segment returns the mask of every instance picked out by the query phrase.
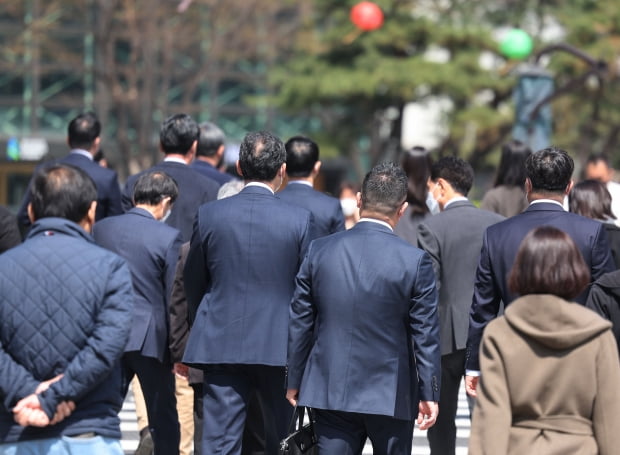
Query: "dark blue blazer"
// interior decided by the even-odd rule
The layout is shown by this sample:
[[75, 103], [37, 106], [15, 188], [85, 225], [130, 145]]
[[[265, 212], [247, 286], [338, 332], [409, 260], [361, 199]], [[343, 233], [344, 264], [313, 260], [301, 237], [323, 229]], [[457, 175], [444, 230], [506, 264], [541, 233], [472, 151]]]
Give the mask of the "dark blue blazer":
[[184, 271], [184, 276], [190, 320], [194, 319], [183, 361], [194, 366], [208, 364], [258, 364], [284, 367], [286, 360], [286, 346], [290, 300], [293, 294], [295, 277], [309, 243], [310, 212], [279, 200], [266, 187], [246, 186], [239, 194], [203, 205], [199, 210]]
[[429, 255], [391, 233], [390, 229], [377, 223], [361, 221], [348, 231], [313, 241], [296, 279], [296, 288], [291, 307], [288, 346], [288, 388], [299, 388], [299, 404], [321, 409], [384, 415], [407, 420], [417, 417], [419, 400], [438, 401], [440, 384], [440, 352], [437, 301], [434, 273]]
[[[483, 331], [487, 324], [499, 314], [501, 301], [508, 306], [517, 296], [509, 291], [507, 280], [521, 242], [532, 229], [544, 225], [553, 226], [567, 233], [575, 242], [591, 272], [591, 282], [605, 273], [615, 269], [605, 229], [602, 223], [576, 214], [567, 212], [557, 204], [548, 202], [533, 203], [522, 213], [489, 227], [485, 232], [477, 271], [469, 324], [466, 369], [479, 370], [478, 352]], [[585, 305], [587, 297], [587, 290], [574, 300]]]
[[133, 192], [136, 181], [142, 173], [153, 171], [163, 171], [175, 180], [179, 188], [179, 195], [173, 206], [171, 213], [165, 223], [181, 231], [181, 237], [183, 242], [189, 241], [192, 233], [192, 227], [198, 208], [202, 204], [216, 199], [218, 190], [220, 185], [215, 181], [200, 174], [185, 164], [169, 161], [163, 161], [149, 169], [128, 178], [122, 193], [122, 202], [123, 208], [126, 212], [133, 207]]
[[317, 238], [345, 230], [344, 217], [339, 200], [315, 190], [311, 186], [301, 183], [290, 182], [283, 190], [277, 193], [278, 197], [283, 200], [290, 203], [304, 208], [310, 211], [313, 215], [313, 225], [312, 238]]
[[126, 260], [130, 268], [135, 296], [130, 337], [124, 352], [140, 351], [143, 356], [156, 358], [162, 361], [167, 358], [169, 325], [168, 320], [170, 295], [181, 241], [179, 231], [156, 220], [146, 209], [134, 208], [125, 214], [107, 218], [95, 224], [93, 232], [96, 243], [105, 248], [118, 254]]
[[203, 175], [212, 179], [216, 181], [220, 186], [226, 183], [234, 178], [234, 177], [229, 174], [221, 172], [210, 164], [204, 161], [196, 159], [191, 163], [190, 167]]
[[[90, 159], [78, 153], [72, 153], [60, 159], [44, 163], [38, 166], [35, 172], [42, 168], [58, 164], [68, 164], [79, 168], [86, 172], [95, 183], [97, 190], [97, 200], [96, 219], [97, 221], [109, 216], [117, 215], [123, 213], [121, 205], [121, 193], [116, 172], [102, 166]], [[27, 227], [31, 224], [28, 218], [27, 207], [30, 201], [31, 197], [29, 189], [24, 196], [18, 215], [19, 224]]]

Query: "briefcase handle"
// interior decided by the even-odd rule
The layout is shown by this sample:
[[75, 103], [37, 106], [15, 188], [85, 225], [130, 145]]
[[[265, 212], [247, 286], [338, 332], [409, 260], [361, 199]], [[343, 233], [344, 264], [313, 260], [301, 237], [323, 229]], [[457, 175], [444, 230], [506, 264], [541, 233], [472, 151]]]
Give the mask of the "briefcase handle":
[[[296, 405], [290, 422], [289, 427], [288, 434], [291, 434], [301, 429], [303, 425], [304, 414], [307, 407]], [[311, 408], [308, 407], [307, 409], [309, 420], [309, 425], [314, 435], [314, 416]], [[297, 421], [297, 427], [295, 425]]]

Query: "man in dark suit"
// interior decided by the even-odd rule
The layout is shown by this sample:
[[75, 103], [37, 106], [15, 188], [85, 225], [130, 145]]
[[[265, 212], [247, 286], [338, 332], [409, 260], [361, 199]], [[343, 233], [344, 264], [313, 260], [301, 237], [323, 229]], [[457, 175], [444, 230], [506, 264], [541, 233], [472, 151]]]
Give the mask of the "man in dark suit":
[[315, 240], [311, 245], [296, 280], [297, 285], [291, 306], [288, 346], [288, 400], [294, 405], [311, 406], [315, 412], [319, 452], [329, 454], [361, 454], [367, 437], [372, 441], [374, 452], [388, 455], [411, 454], [414, 418], [424, 430], [433, 425], [437, 417], [440, 381], [440, 353], [436, 287], [431, 261], [427, 254], [396, 236], [392, 230], [406, 209], [407, 177], [402, 169], [393, 164], [383, 164], [374, 168], [364, 179], [362, 193], [357, 196], [362, 218], [351, 230]]
[[345, 230], [343, 213], [338, 199], [326, 195], [313, 189], [314, 182], [320, 170], [321, 164], [319, 160], [319, 147], [315, 142], [308, 138], [300, 136], [295, 136], [287, 141], [285, 145], [286, 151], [286, 171], [288, 178], [288, 184], [284, 189], [278, 192], [278, 196], [283, 200], [307, 209], [313, 214], [314, 221], [313, 228], [313, 239]]
[[97, 223], [93, 231], [96, 243], [126, 259], [130, 267], [135, 297], [132, 326], [123, 361], [127, 382], [136, 374], [144, 394], [150, 430], [155, 445], [155, 454], [173, 454], [179, 451], [179, 427], [175, 395], [175, 381], [168, 346], [168, 307], [181, 240], [179, 231], [161, 222], [177, 199], [178, 187], [171, 177], [160, 171], [151, 171], [141, 175], [135, 184], [134, 195], [135, 207], [125, 214], [108, 218]]
[[123, 210], [128, 211], [133, 207], [133, 189], [137, 180], [144, 172], [157, 171], [164, 172], [175, 180], [179, 188], [179, 196], [170, 214], [165, 220], [166, 224], [180, 230], [183, 243], [190, 240], [193, 222], [199, 206], [204, 203], [216, 199], [219, 184], [213, 180], [200, 174], [189, 167], [195, 156], [199, 131], [198, 124], [187, 114], [177, 114], [169, 117], [162, 123], [160, 130], [160, 148], [165, 156], [163, 162], [157, 164], [148, 170], [132, 176], [127, 180], [122, 195]]
[[190, 167], [202, 174], [216, 181], [220, 186], [228, 182], [234, 178], [231, 175], [220, 171], [218, 168], [222, 162], [225, 150], [225, 136], [221, 129], [214, 124], [209, 122], [204, 122], [199, 125], [200, 133], [198, 140], [195, 160], [191, 163]]
[[[479, 349], [482, 333], [488, 322], [496, 317], [500, 310], [500, 300], [507, 306], [517, 297], [508, 290], [507, 278], [515, 259], [518, 248], [522, 240], [533, 228], [543, 225], [553, 226], [567, 233], [575, 242], [591, 272], [592, 281], [615, 268], [603, 223], [565, 211], [563, 207], [564, 198], [570, 191], [573, 185], [571, 178], [574, 168], [573, 160], [565, 151], [554, 147], [550, 147], [531, 154], [526, 161], [526, 194], [530, 205], [524, 212], [488, 228], [485, 232], [476, 277], [473, 300], [470, 315], [466, 360], [466, 385], [467, 393], [474, 397], [479, 375]], [[585, 304], [587, 297], [587, 291], [576, 298], [577, 303]]]
[[[97, 190], [97, 199], [96, 220], [122, 213], [120, 189], [116, 172], [101, 166], [92, 159], [100, 148], [100, 140], [101, 124], [95, 114], [90, 111], [76, 116], [69, 124], [67, 142], [71, 149], [70, 154], [61, 159], [46, 163], [40, 166], [48, 167], [54, 164], [68, 164], [84, 170], [95, 183]], [[24, 196], [17, 216], [22, 230], [28, 230], [31, 224], [27, 212], [27, 206], [31, 199], [31, 193], [29, 189]]]
[[427, 433], [432, 455], [454, 455], [456, 448], [456, 429], [455, 420], [458, 404], [458, 392], [465, 370], [465, 357], [469, 315], [472, 300], [476, 267], [478, 262], [484, 232], [487, 227], [503, 220], [503, 216], [477, 208], [466, 198], [474, 180], [474, 171], [468, 163], [459, 158], [448, 156], [442, 158], [432, 165], [428, 185], [429, 191], [438, 203], [441, 210], [439, 214], [426, 218], [418, 227], [417, 240], [418, 246], [426, 251], [431, 258], [439, 292], [439, 313], [441, 348], [441, 398], [439, 404], [441, 411], [435, 425]]
[[199, 209], [184, 274], [189, 316], [193, 321], [183, 362], [204, 369], [204, 417], [202, 453], [240, 454], [248, 400], [255, 391], [263, 407], [267, 454], [276, 453], [279, 441], [286, 435], [292, 412], [285, 398], [284, 389], [289, 304], [294, 290], [294, 279], [308, 244], [311, 213], [304, 209], [287, 204], [275, 196], [274, 192], [282, 183], [286, 169], [284, 144], [267, 131], [247, 134], [241, 145], [237, 169], [247, 183], [238, 195], [205, 204]]

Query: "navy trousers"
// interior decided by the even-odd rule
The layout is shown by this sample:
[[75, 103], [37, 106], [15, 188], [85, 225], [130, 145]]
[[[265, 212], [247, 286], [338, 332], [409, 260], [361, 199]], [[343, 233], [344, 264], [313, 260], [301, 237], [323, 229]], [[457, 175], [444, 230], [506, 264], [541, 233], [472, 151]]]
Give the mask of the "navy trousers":
[[374, 455], [399, 455], [410, 454], [412, 449], [413, 432], [414, 424], [413, 420], [402, 420], [387, 416], [317, 409], [313, 408], [315, 415], [315, 430], [318, 438], [319, 454], [332, 455], [361, 455], [367, 438], [371, 441]]
[[[201, 448], [203, 454], [212, 454], [241, 455], [245, 428], [248, 415], [248, 406], [254, 397], [260, 404], [262, 421], [258, 425], [264, 427], [265, 453], [270, 454], [277, 453], [280, 440], [286, 436], [293, 411], [292, 407], [285, 398], [285, 367], [261, 365], [227, 364], [225, 365], [207, 365], [204, 370], [203, 399], [203, 431]], [[253, 423], [259, 423], [253, 419]]]

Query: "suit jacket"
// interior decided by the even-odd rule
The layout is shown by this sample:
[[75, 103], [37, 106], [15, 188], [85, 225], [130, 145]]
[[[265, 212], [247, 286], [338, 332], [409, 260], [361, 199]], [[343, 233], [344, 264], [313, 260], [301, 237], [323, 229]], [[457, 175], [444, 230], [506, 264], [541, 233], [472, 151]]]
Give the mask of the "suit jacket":
[[504, 220], [504, 217], [489, 211], [478, 209], [470, 201], [456, 201], [451, 203], [439, 214], [426, 218], [418, 227], [418, 246], [426, 251], [431, 258], [439, 292], [439, 311], [441, 350], [442, 356], [466, 348], [469, 321], [469, 312], [472, 301], [476, 268], [479, 259], [484, 230], [491, 225]]
[[[478, 353], [482, 332], [489, 321], [498, 316], [501, 300], [506, 306], [517, 297], [508, 290], [507, 280], [521, 242], [530, 231], [538, 226], [549, 225], [564, 231], [573, 239], [582, 254], [587, 266], [591, 269], [592, 281], [615, 268], [603, 223], [568, 212], [557, 204], [548, 202], [541, 202], [530, 205], [526, 211], [488, 228], [485, 232], [479, 263], [477, 267], [473, 301], [470, 313], [466, 368], [472, 370], [479, 370]], [[584, 305], [588, 292], [584, 292], [574, 300]]]
[[220, 186], [234, 179], [230, 174], [221, 172], [210, 164], [204, 161], [196, 159], [191, 163], [190, 167], [205, 176], [217, 182]]
[[157, 171], [164, 172], [175, 180], [179, 189], [179, 195], [173, 206], [171, 213], [165, 223], [181, 231], [181, 237], [183, 242], [189, 241], [192, 233], [192, 227], [198, 208], [202, 204], [216, 199], [219, 186], [217, 182], [200, 174], [185, 164], [171, 161], [164, 161], [146, 170], [132, 176], [128, 179], [122, 193], [123, 210], [127, 211], [133, 207], [133, 197], [134, 187], [139, 177], [146, 172]]
[[339, 200], [315, 190], [311, 186], [304, 184], [291, 182], [281, 191], [277, 193], [278, 197], [283, 200], [290, 203], [304, 208], [310, 211], [313, 215], [313, 225], [312, 238], [317, 238], [345, 230], [344, 217]]
[[[66, 156], [58, 160], [47, 162], [36, 167], [35, 174], [43, 167], [48, 167], [57, 164], [66, 164], [74, 166], [81, 169], [89, 175], [96, 185], [97, 193], [97, 198], [96, 219], [97, 221], [109, 216], [117, 215], [123, 213], [121, 205], [121, 193], [116, 172], [102, 166], [90, 159], [78, 153], [71, 153]], [[27, 207], [30, 202], [31, 196], [30, 189], [25, 194], [20, 208], [18, 214], [18, 220], [21, 226], [28, 227], [31, 225], [27, 212]], [[30, 181], [29, 189], [32, 183], [32, 180]]]
[[310, 211], [282, 202], [266, 188], [247, 185], [238, 195], [211, 202], [200, 207], [184, 272], [185, 287], [190, 317], [193, 322], [183, 362], [192, 365], [219, 364], [258, 364], [284, 367], [286, 360], [286, 343], [288, 328], [288, 310], [294, 289], [294, 279], [307, 248], [311, 218]]
[[131, 271], [135, 300], [130, 337], [125, 352], [140, 351], [143, 356], [156, 358], [161, 361], [168, 358], [168, 308], [179, 248], [181, 244], [180, 231], [154, 219], [148, 211], [140, 208], [133, 208], [127, 213], [119, 216], [107, 218], [95, 224], [93, 234], [96, 242], [101, 246], [125, 258]]
[[440, 362], [439, 325], [437, 315], [437, 294], [431, 261], [427, 254], [393, 234], [388, 227], [369, 221], [361, 221], [348, 231], [315, 240], [311, 245], [297, 277], [295, 294], [291, 305], [288, 347], [288, 388], [299, 389], [299, 404], [321, 409], [390, 416], [408, 421], [418, 416], [418, 400], [438, 401], [440, 385]]

